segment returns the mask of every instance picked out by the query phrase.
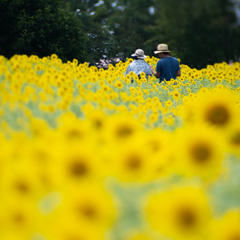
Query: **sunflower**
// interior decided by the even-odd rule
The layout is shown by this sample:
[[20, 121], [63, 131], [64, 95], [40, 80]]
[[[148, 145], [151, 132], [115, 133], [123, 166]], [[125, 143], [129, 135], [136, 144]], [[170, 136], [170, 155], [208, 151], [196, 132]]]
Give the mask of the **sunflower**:
[[[62, 117], [58, 119], [59, 127], [57, 132], [59, 136], [57, 137], [63, 141], [70, 144], [75, 142], [79, 142], [84, 141], [88, 138], [88, 131], [87, 126], [85, 121], [79, 119], [74, 115], [70, 113], [71, 114], [66, 114], [62, 116]], [[85, 109], [86, 111], [87, 109], [87, 105]]]
[[43, 220], [41, 215], [38, 210], [36, 201], [28, 199], [12, 198], [14, 197], [10, 195], [3, 199], [2, 196], [0, 201], [1, 209], [0, 220], [1, 224], [0, 229], [0, 239], [14, 239], [18, 240], [25, 239], [30, 239], [36, 232], [40, 230], [41, 221]]
[[147, 151], [148, 158], [152, 161], [154, 166], [153, 171], [153, 175], [156, 179], [171, 174], [174, 166], [174, 162], [171, 161], [171, 136], [172, 135], [167, 132], [160, 129], [153, 129], [155, 130], [145, 132], [142, 136], [142, 144], [140, 148]]
[[213, 221], [212, 225], [211, 223], [212, 228], [211, 229], [212, 239], [225, 240], [239, 240], [240, 238], [240, 213], [238, 209], [233, 209], [228, 212], [220, 219]]
[[173, 93], [173, 99], [177, 101], [178, 101], [180, 97], [180, 93], [176, 90], [174, 90]]
[[138, 132], [142, 130], [142, 128], [140, 124], [137, 120], [132, 117], [128, 115], [120, 114], [116, 114], [109, 118], [106, 125], [107, 127], [105, 132], [106, 140], [112, 142], [124, 141], [132, 137]]
[[101, 156], [98, 155], [96, 149], [88, 143], [85, 145], [81, 144], [81, 146], [78, 144], [70, 146], [63, 144], [59, 144], [55, 150], [54, 156], [49, 165], [50, 174], [54, 183], [55, 188], [61, 189], [70, 185], [74, 185], [79, 186], [84, 183], [89, 182], [97, 181], [101, 180], [105, 173], [104, 168], [105, 168], [101, 160]]
[[207, 93], [199, 97], [199, 98], [195, 103], [193, 107], [195, 110], [194, 114], [195, 116], [196, 121], [203, 122], [204, 122], [212, 126], [214, 126], [220, 129], [225, 129], [232, 125], [234, 123], [238, 122], [239, 116], [239, 109], [236, 108], [236, 97], [232, 94], [226, 89], [221, 89], [217, 88], [216, 91], [211, 92], [207, 92]]
[[41, 231], [41, 234], [37, 234], [36, 237], [38, 239], [47, 239], [52, 240], [56, 239], [61, 240], [95, 240], [97, 239], [102, 240], [106, 239], [104, 237], [105, 233], [95, 232], [97, 231], [92, 231], [92, 228], [89, 228], [85, 226], [84, 227], [75, 222], [70, 219], [67, 221], [64, 219], [61, 220], [49, 217], [49, 220], [47, 221], [48, 225], [45, 221], [46, 228]]
[[26, 199], [29, 198], [35, 198], [40, 196], [45, 193], [43, 191], [43, 186], [40, 177], [39, 177], [37, 168], [31, 160], [32, 159], [26, 159], [28, 155], [26, 155], [22, 157], [24, 159], [18, 159], [17, 163], [11, 162], [6, 164], [6, 172], [4, 172], [2, 180], [4, 184], [4, 189], [3, 187], [4, 192], [8, 192], [13, 197]]
[[113, 173], [114, 176], [122, 181], [127, 182], [145, 182], [155, 178], [154, 172], [156, 169], [157, 164], [156, 159], [153, 158], [148, 154], [147, 149], [142, 148], [143, 135], [137, 135], [129, 141], [127, 141], [123, 144], [117, 145], [114, 152], [112, 152], [111, 164]]
[[51, 56], [51, 60], [56, 60], [58, 58], [56, 54], [52, 54]]
[[123, 88], [123, 83], [121, 81], [117, 80], [114, 85], [115, 87], [119, 89]]
[[174, 239], [203, 239], [206, 232], [206, 226], [211, 217], [211, 213], [207, 197], [202, 189], [196, 186], [186, 186], [180, 187], [175, 186], [175, 187], [165, 192], [155, 193], [150, 196], [146, 204], [145, 211], [146, 216], [152, 228], [157, 231], [161, 233]]
[[131, 76], [128, 74], [127, 74], [124, 81], [127, 83], [130, 83], [131, 81]]
[[150, 124], [154, 123], [158, 121], [158, 114], [156, 114], [152, 113], [149, 117], [149, 122]]
[[87, 119], [88, 117], [88, 122], [86, 122], [90, 124], [90, 129], [94, 130], [95, 131], [100, 131], [104, 129], [105, 128], [106, 118], [107, 120], [107, 115], [105, 115], [102, 111], [98, 110], [93, 110], [95, 111], [92, 111], [86, 114]]
[[141, 79], [142, 78], [146, 76], [145, 72], [141, 72], [140, 75]]
[[116, 213], [115, 202], [112, 197], [102, 184], [96, 184], [86, 183], [88, 184], [82, 185], [80, 189], [71, 186], [63, 192], [63, 199], [62, 203], [52, 214], [52, 218], [59, 222], [67, 222], [65, 221], [67, 218], [68, 222], [72, 222], [75, 226], [78, 225], [82, 231], [93, 229], [95, 233], [101, 234], [110, 228], [115, 221], [117, 212]]
[[235, 154], [239, 156], [240, 154], [240, 129], [239, 125], [234, 125], [226, 132], [225, 137], [226, 142], [228, 149], [229, 152]]
[[171, 100], [167, 100], [165, 104], [165, 106], [169, 107], [173, 105], [171, 104], [173, 104]]
[[226, 149], [222, 135], [220, 135], [218, 131], [202, 124], [189, 125], [175, 132], [174, 138], [174, 142], [175, 150], [173, 154], [178, 166], [178, 171], [186, 176], [198, 176], [206, 180], [210, 180], [216, 178], [219, 174], [221, 170], [221, 164], [223, 160], [224, 156], [224, 152]]

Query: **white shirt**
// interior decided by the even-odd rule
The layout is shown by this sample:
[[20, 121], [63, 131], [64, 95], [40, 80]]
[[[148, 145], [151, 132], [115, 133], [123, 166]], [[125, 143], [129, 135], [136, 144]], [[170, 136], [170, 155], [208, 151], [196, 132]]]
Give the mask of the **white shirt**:
[[141, 72], [145, 72], [146, 76], [147, 79], [148, 75], [151, 75], [152, 74], [151, 71], [149, 64], [144, 60], [141, 59], [135, 60], [131, 63], [129, 65], [127, 68], [125, 75], [125, 76], [131, 72], [131, 71], [138, 75], [140, 75]]

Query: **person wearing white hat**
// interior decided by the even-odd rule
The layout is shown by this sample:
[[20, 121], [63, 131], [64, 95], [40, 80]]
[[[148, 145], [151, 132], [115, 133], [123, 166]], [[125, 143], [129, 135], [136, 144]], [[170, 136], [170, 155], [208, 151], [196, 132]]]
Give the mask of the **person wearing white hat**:
[[[137, 49], [134, 54], [130, 55], [134, 58], [134, 61], [131, 63], [129, 65], [126, 71], [125, 76], [131, 72], [131, 71], [138, 75], [140, 79], [140, 76], [141, 72], [145, 72], [147, 80], [149, 75], [152, 75], [150, 66], [144, 59], [148, 58], [146, 57], [148, 56], [144, 55], [144, 51], [141, 49]], [[133, 82], [133, 78], [131, 81]]]
[[167, 44], [159, 44], [157, 47], [157, 51], [154, 51], [154, 53], [159, 55], [160, 59], [157, 63], [155, 71], [153, 69], [151, 65], [151, 71], [153, 75], [157, 78], [160, 78], [160, 82], [164, 81], [164, 80], [168, 81], [171, 79], [176, 79], [177, 76], [181, 76], [180, 66], [179, 63], [178, 59], [174, 58], [175, 57], [170, 56], [171, 51], [169, 51], [168, 46]]

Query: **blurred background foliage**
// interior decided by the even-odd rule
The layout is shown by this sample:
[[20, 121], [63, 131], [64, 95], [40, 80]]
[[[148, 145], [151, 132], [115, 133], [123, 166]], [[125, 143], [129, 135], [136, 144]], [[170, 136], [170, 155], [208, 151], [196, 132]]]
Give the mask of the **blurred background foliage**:
[[9, 57], [14, 54], [36, 54], [41, 57], [55, 53], [65, 61], [75, 58], [81, 62], [87, 61], [94, 65], [101, 59], [108, 63], [113, 63], [118, 59], [125, 60], [138, 48], [142, 48], [147, 55], [151, 56], [159, 43], [167, 43], [174, 56], [181, 59], [181, 63], [200, 69], [217, 62], [239, 61], [240, 55], [240, 25], [236, 14], [237, 6], [233, 0], [182, 0], [181, 4], [176, 0], [104, 0], [60, 0], [48, 1], [38, 0], [34, 1], [26, 0], [0, 0], [0, 54]]
[[71, 60], [75, 58], [82, 62], [86, 60], [86, 43], [88, 39], [86, 34], [83, 30], [81, 21], [76, 17], [74, 13], [66, 9], [61, 9], [59, 0], [0, 0], [0, 55], [4, 55], [5, 57], [9, 58], [15, 54], [38, 55], [40, 57], [48, 56], [55, 52], [63, 61]]

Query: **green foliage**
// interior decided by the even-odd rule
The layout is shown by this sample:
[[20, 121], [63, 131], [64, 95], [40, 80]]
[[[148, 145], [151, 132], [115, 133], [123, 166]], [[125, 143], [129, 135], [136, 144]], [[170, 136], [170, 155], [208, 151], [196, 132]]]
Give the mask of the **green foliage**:
[[157, 2], [158, 16], [156, 31], [159, 38], [160, 42], [164, 42], [169, 44], [169, 48], [183, 61], [181, 62], [192, 67], [201, 68], [206, 67], [207, 64], [212, 64], [216, 62], [228, 61], [231, 59], [237, 61], [240, 55], [237, 51], [240, 46], [240, 41], [236, 42], [237, 37], [239, 30], [239, 26], [235, 25], [236, 21], [235, 13], [229, 10], [232, 6], [229, 0], [214, 0], [210, 1], [204, 0], [193, 0], [195, 1], [185, 0], [181, 1], [181, 5], [177, 0], [170, 0], [162, 2]]
[[86, 47], [87, 57], [87, 61], [94, 65], [101, 58], [105, 55], [112, 57], [112, 49], [114, 48], [115, 42], [114, 44], [111, 37], [111, 33], [108, 28], [106, 24], [106, 19], [109, 15], [108, 10], [108, 1], [105, 1], [105, 4], [97, 6], [98, 0], [84, 0], [80, 1], [70, 0], [66, 1], [66, 0], [61, 1], [62, 8], [66, 10], [68, 9], [74, 12], [78, 18], [83, 23], [83, 27], [84, 31], [88, 36], [89, 40]]
[[[240, 27], [236, 20], [236, 16], [232, 9], [233, 5], [230, 0], [182, 0], [180, 5], [178, 0], [161, 1], [151, 0], [107, 0], [103, 1], [95, 0], [38, 0], [34, 1], [26, 0], [0, 0], [1, 15], [0, 20], [0, 54], [10, 58], [13, 54], [35, 54], [41, 57], [55, 53], [65, 61], [75, 58], [82, 62], [87, 61], [93, 64], [104, 58], [111, 61], [117, 58], [124, 60], [129, 57], [138, 48], [142, 48], [147, 55], [151, 56], [159, 43], [167, 43], [174, 56], [181, 59], [181, 63], [197, 68], [204, 68], [206, 65], [224, 61], [237, 61], [240, 56]], [[154, 11], [150, 12], [151, 7]]]
[[[154, 36], [152, 29], [156, 16], [150, 14], [149, 7], [153, 6], [154, 0], [134, 0], [130, 1], [122, 0], [118, 1], [110, 0], [104, 0], [100, 4], [98, 0], [88, 1], [62, 0], [62, 5], [64, 9], [70, 9], [75, 12], [84, 24], [84, 29], [88, 34], [90, 40], [87, 49], [89, 60], [92, 63], [96, 62], [105, 55], [108, 60], [112, 60], [117, 57], [120, 57], [123, 61], [132, 54], [138, 48], [143, 48], [147, 54], [151, 54], [153, 49], [152, 41], [148, 40]], [[153, 47], [157, 44], [156, 40]]]
[[[232, 11], [233, 5], [230, 0], [182, 0], [180, 4], [177, 0], [160, 1], [152, 0], [107, 0], [103, 1], [93, 0], [63, 0], [62, 4], [65, 9], [68, 8], [77, 13], [84, 25], [84, 29], [88, 34], [90, 40], [87, 49], [89, 61], [93, 63], [97, 61], [105, 55], [109, 59], [119, 57], [124, 60], [128, 57], [138, 48], [142, 48], [147, 55], [154, 56], [153, 52], [159, 43], [167, 43], [172, 51], [172, 55], [181, 59], [183, 63], [192, 67], [201, 68], [206, 67], [206, 65], [229, 60], [237, 61], [240, 56], [240, 26], [236, 24], [236, 17], [234, 12]], [[150, 8], [156, 10], [151, 13]]]
[[149, 9], [154, 4], [154, 0], [134, 0], [130, 1], [120, 0], [122, 1], [117, 1], [117, 3], [113, 10], [112, 14], [109, 16], [108, 23], [113, 32], [114, 32], [113, 37], [117, 44], [115, 49], [116, 53], [120, 53], [120, 56], [124, 58], [129, 57], [133, 54], [138, 47], [144, 49], [146, 54], [152, 54], [152, 50], [153, 46], [148, 44], [147, 43], [150, 38], [155, 36], [153, 32], [152, 33], [151, 26], [155, 23], [156, 16], [150, 14]]
[[84, 62], [86, 58], [85, 46], [87, 41], [87, 37], [82, 28], [82, 23], [72, 12], [59, 9], [59, 2], [56, 0], [37, 0], [33, 1], [27, 0], [12, 0], [8, 1], [4, 0], [0, 0], [0, 7], [1, 11], [0, 20], [0, 54], [9, 58], [15, 54], [38, 55], [39, 57], [48, 56], [54, 53], [58, 55], [63, 61], [71, 60], [75, 58], [80, 62]]

